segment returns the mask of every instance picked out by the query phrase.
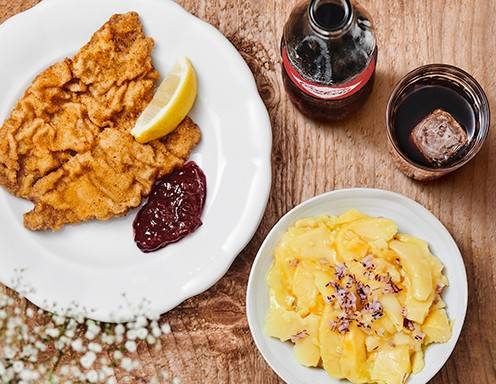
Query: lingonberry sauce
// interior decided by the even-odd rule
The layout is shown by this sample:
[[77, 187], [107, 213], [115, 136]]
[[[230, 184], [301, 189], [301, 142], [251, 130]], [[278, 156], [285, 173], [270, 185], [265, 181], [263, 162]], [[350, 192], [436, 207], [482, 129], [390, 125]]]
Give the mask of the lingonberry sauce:
[[176, 242], [193, 232], [202, 225], [201, 217], [206, 197], [206, 178], [203, 172], [195, 162], [187, 162], [182, 168], [159, 180], [154, 184], [147, 203], [141, 208], [136, 217], [133, 224], [135, 241], [138, 247], [144, 252], [151, 252]]

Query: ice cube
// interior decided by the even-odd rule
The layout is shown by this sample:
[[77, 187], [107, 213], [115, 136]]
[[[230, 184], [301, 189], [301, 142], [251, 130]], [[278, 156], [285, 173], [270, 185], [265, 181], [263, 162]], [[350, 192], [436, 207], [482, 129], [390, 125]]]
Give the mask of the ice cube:
[[443, 165], [449, 162], [458, 152], [462, 148], [467, 144], [468, 140], [466, 132], [451, 114], [441, 109], [436, 109], [422, 120], [411, 132], [411, 139], [414, 144], [422, 154], [431, 164], [438, 165]]

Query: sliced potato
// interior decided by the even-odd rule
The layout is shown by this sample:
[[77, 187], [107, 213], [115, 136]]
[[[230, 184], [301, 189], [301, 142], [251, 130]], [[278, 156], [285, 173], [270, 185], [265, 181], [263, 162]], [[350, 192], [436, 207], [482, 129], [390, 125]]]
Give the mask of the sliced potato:
[[297, 361], [304, 366], [310, 367], [314, 367], [318, 366], [320, 359], [319, 331], [320, 319], [321, 317], [311, 314], [304, 320], [304, 322], [307, 335], [295, 339], [294, 353]]
[[354, 259], [359, 260], [363, 259], [367, 254], [369, 250], [369, 245], [363, 240], [354, 232], [348, 229], [344, 226], [338, 233], [337, 238], [337, 252], [341, 262], [349, 262]]
[[311, 269], [305, 263], [301, 263], [297, 266], [293, 281], [293, 288], [292, 290], [296, 299], [296, 310], [304, 315], [310, 313], [317, 303], [318, 290], [314, 283], [315, 279]]
[[368, 242], [380, 240], [387, 241], [391, 240], [396, 234], [398, 230], [397, 224], [393, 221], [388, 219], [382, 218], [365, 218], [363, 219], [357, 220], [347, 225], [347, 229], [351, 230], [360, 236], [364, 240]]
[[415, 352], [412, 358], [412, 373], [414, 374], [418, 373], [423, 369], [425, 365], [424, 358], [424, 354], [421, 348], [420, 350]]
[[355, 209], [351, 209], [339, 216], [338, 216], [337, 220], [337, 224], [344, 224], [360, 219], [368, 217]]
[[331, 263], [336, 263], [336, 251], [333, 246], [334, 240], [334, 234], [329, 228], [323, 227], [319, 227], [310, 229], [305, 233], [298, 236], [293, 243], [296, 251], [300, 258], [316, 261], [325, 260]]
[[336, 318], [338, 313], [329, 306], [328, 305], [321, 318], [319, 331], [320, 343], [320, 352], [324, 369], [328, 372], [330, 376], [340, 379], [345, 377], [341, 369], [341, 364], [340, 360], [343, 353], [343, 344], [344, 336], [332, 330], [329, 323]]
[[396, 295], [392, 294], [386, 294], [381, 297], [380, 301], [383, 307], [385, 314], [391, 321], [395, 327], [397, 331], [401, 331], [403, 328], [403, 321], [402, 308], [400, 303]]
[[367, 352], [371, 352], [374, 351], [378, 349], [381, 343], [381, 338], [378, 337], [374, 335], [370, 335], [366, 337], [365, 342]]
[[265, 323], [265, 333], [269, 336], [277, 338], [282, 341], [288, 341], [294, 336], [301, 332], [306, 331], [304, 321], [296, 312], [287, 310], [279, 306], [271, 306], [268, 313]]
[[292, 310], [295, 298], [292, 293], [291, 286], [288, 285], [288, 282], [292, 281], [292, 278], [286, 278], [284, 270], [280, 267], [279, 262], [275, 260], [266, 278], [267, 284], [271, 290], [273, 298], [277, 301], [278, 305], [282, 306], [288, 310]]
[[355, 383], [363, 383], [369, 381], [368, 374], [365, 368], [367, 359], [365, 341], [365, 335], [354, 323], [350, 328], [349, 332], [346, 333], [343, 340], [343, 351], [340, 360], [341, 369], [345, 377], [346, 377], [351, 381]]
[[425, 335], [425, 341], [427, 344], [434, 343], [445, 343], [450, 339], [451, 335], [451, 328], [445, 309], [436, 309], [429, 314], [421, 328]]
[[403, 384], [406, 378], [411, 373], [411, 367], [409, 349], [408, 345], [402, 345], [394, 347], [386, 344], [378, 351], [371, 371], [371, 379], [379, 383], [392, 384]]
[[405, 296], [405, 307], [407, 311], [407, 315], [406, 318], [417, 323], [422, 324], [427, 316], [432, 305], [435, 295], [434, 290], [425, 301], [418, 300], [414, 297], [414, 293], [409, 278], [406, 278], [404, 282], [405, 286], [406, 295]]
[[394, 240], [390, 242], [390, 247], [398, 254], [401, 264], [409, 278], [411, 283], [411, 287], [414, 298], [420, 301], [425, 301], [432, 293], [434, 289], [433, 284], [433, 279], [430, 261], [421, 246], [417, 242], [412, 241], [410, 237], [403, 236], [402, 241]]

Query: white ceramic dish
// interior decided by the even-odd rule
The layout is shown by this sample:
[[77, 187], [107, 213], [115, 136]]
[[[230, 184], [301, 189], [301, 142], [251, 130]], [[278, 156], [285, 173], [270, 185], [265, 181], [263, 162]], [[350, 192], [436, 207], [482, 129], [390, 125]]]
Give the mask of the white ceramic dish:
[[438, 372], [447, 360], [455, 346], [461, 331], [466, 313], [468, 296], [466, 272], [462, 258], [457, 246], [446, 228], [427, 210], [416, 202], [396, 193], [373, 189], [346, 189], [322, 194], [299, 205], [284, 216], [273, 228], [263, 243], [254, 262], [249, 279], [247, 294], [247, 315], [250, 328], [257, 347], [267, 362], [279, 376], [289, 384], [314, 384], [345, 383], [345, 381], [336, 380], [329, 377], [323, 369], [306, 368], [298, 364], [294, 358], [291, 343], [283, 343], [267, 336], [263, 332], [265, 318], [269, 305], [269, 293], [265, 279], [273, 259], [273, 251], [282, 234], [300, 218], [325, 214], [340, 214], [349, 209], [354, 208], [373, 216], [382, 216], [392, 219], [398, 223], [400, 230], [426, 240], [429, 244], [432, 252], [443, 262], [450, 285], [444, 292], [443, 297], [446, 301], [449, 318], [453, 321], [453, 334], [448, 343], [431, 345], [427, 349], [425, 356], [425, 368], [420, 373], [410, 376], [407, 384], [425, 384]]
[[136, 10], [140, 15], [147, 35], [155, 39], [156, 45], [153, 56], [155, 65], [163, 75], [180, 55], [187, 55], [195, 65], [199, 80], [199, 95], [191, 116], [201, 126], [203, 140], [192, 156], [207, 175], [208, 195], [203, 217], [204, 224], [198, 231], [179, 242], [153, 254], [142, 254], [133, 242], [132, 221], [136, 212], [130, 212], [127, 217], [106, 222], [94, 222], [70, 226], [57, 233], [32, 233], [22, 226], [22, 214], [31, 209], [32, 204], [0, 191], [2, 218], [0, 222], [0, 282], [21, 289], [14, 281], [16, 269], [23, 268], [22, 281], [35, 289], [27, 298], [44, 309], [64, 308], [77, 303], [87, 317], [106, 321], [127, 319], [142, 307], [151, 314], [161, 313], [171, 309], [186, 299], [207, 289], [223, 276], [237, 255], [252, 237], [265, 210], [271, 183], [271, 127], [267, 111], [259, 96], [252, 74], [240, 55], [227, 39], [213, 27], [188, 13], [172, 0], [45, 0], [33, 8], [8, 20], [0, 26], [0, 46], [8, 48], [8, 53], [0, 56], [0, 122], [4, 121], [13, 106], [35, 75], [52, 63], [75, 53], [112, 14]]

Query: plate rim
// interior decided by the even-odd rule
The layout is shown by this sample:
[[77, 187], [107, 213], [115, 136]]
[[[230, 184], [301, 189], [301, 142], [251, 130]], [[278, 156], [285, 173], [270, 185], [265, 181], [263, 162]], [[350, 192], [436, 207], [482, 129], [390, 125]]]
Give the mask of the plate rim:
[[[255, 326], [257, 319], [255, 315], [254, 300], [255, 273], [262, 259], [262, 254], [266, 249], [271, 239], [280, 231], [283, 226], [284, 221], [309, 205], [317, 201], [331, 199], [335, 196], [347, 194], [379, 194], [397, 199], [412, 206], [416, 210], [429, 217], [434, 220], [448, 237], [457, 250], [456, 257], [463, 276], [463, 314], [456, 322], [461, 324], [452, 335], [453, 344], [449, 351], [431, 370], [424, 382], [417, 382], [414, 384], [427, 384], [444, 366], [452, 354], [457, 344], [463, 328], [467, 313], [468, 307], [468, 281], [465, 264], [460, 250], [452, 235], [442, 222], [431, 212], [425, 207], [416, 201], [400, 193], [378, 188], [359, 187], [355, 188], [347, 188], [337, 189], [320, 194], [303, 201], [295, 206], [283, 215], [276, 223], [269, 232], [260, 247], [253, 262], [249, 275], [245, 300], [246, 300], [246, 316], [251, 335], [254, 341], [258, 351], [262, 356], [264, 360], [277, 375], [288, 384], [302, 384], [299, 382], [293, 381], [291, 376], [286, 372], [279, 369], [272, 360], [268, 358], [267, 353], [262, 347], [262, 338], [267, 336]], [[408, 382], [413, 377], [410, 376]], [[344, 383], [349, 382], [345, 380]]]
[[[259, 119], [257, 123], [265, 128], [260, 130], [264, 132], [259, 158], [263, 165], [256, 168], [260, 180], [258, 189], [259, 195], [258, 212], [252, 226], [245, 231], [245, 235], [238, 238], [226, 253], [230, 255], [229, 260], [222, 264], [222, 268], [218, 267], [218, 272], [206, 279], [202, 279], [199, 284], [190, 284], [187, 289], [182, 289], [175, 300], [171, 300], [166, 304], [156, 303], [156, 312], [163, 314], [173, 309], [186, 300], [202, 293], [209, 289], [223, 278], [235, 260], [252, 239], [258, 229], [265, 214], [269, 199], [272, 185], [272, 165], [271, 161], [273, 136], [270, 116], [258, 89], [255, 76], [241, 54], [227, 37], [222, 34], [216, 27], [194, 15], [172, 0], [147, 0], [155, 3], [157, 7], [171, 7], [190, 19], [192, 23], [197, 23], [216, 39], [222, 42], [225, 47], [237, 61], [239, 71], [243, 73], [243, 77], [250, 94], [249, 99], [253, 104]], [[67, 308], [57, 308], [50, 305], [47, 298], [43, 298], [35, 292], [21, 292], [12, 281], [2, 277], [2, 284], [12, 289], [40, 308], [53, 313], [66, 313]], [[22, 19], [33, 15], [59, 3], [64, 3], [64, 0], [44, 0], [32, 7], [10, 17], [0, 25], [0, 31], [13, 23], [19, 23]], [[127, 315], [116, 318], [111, 314], [119, 308], [96, 309], [82, 314], [89, 319], [106, 322], [125, 322], [133, 319], [136, 315]]]

